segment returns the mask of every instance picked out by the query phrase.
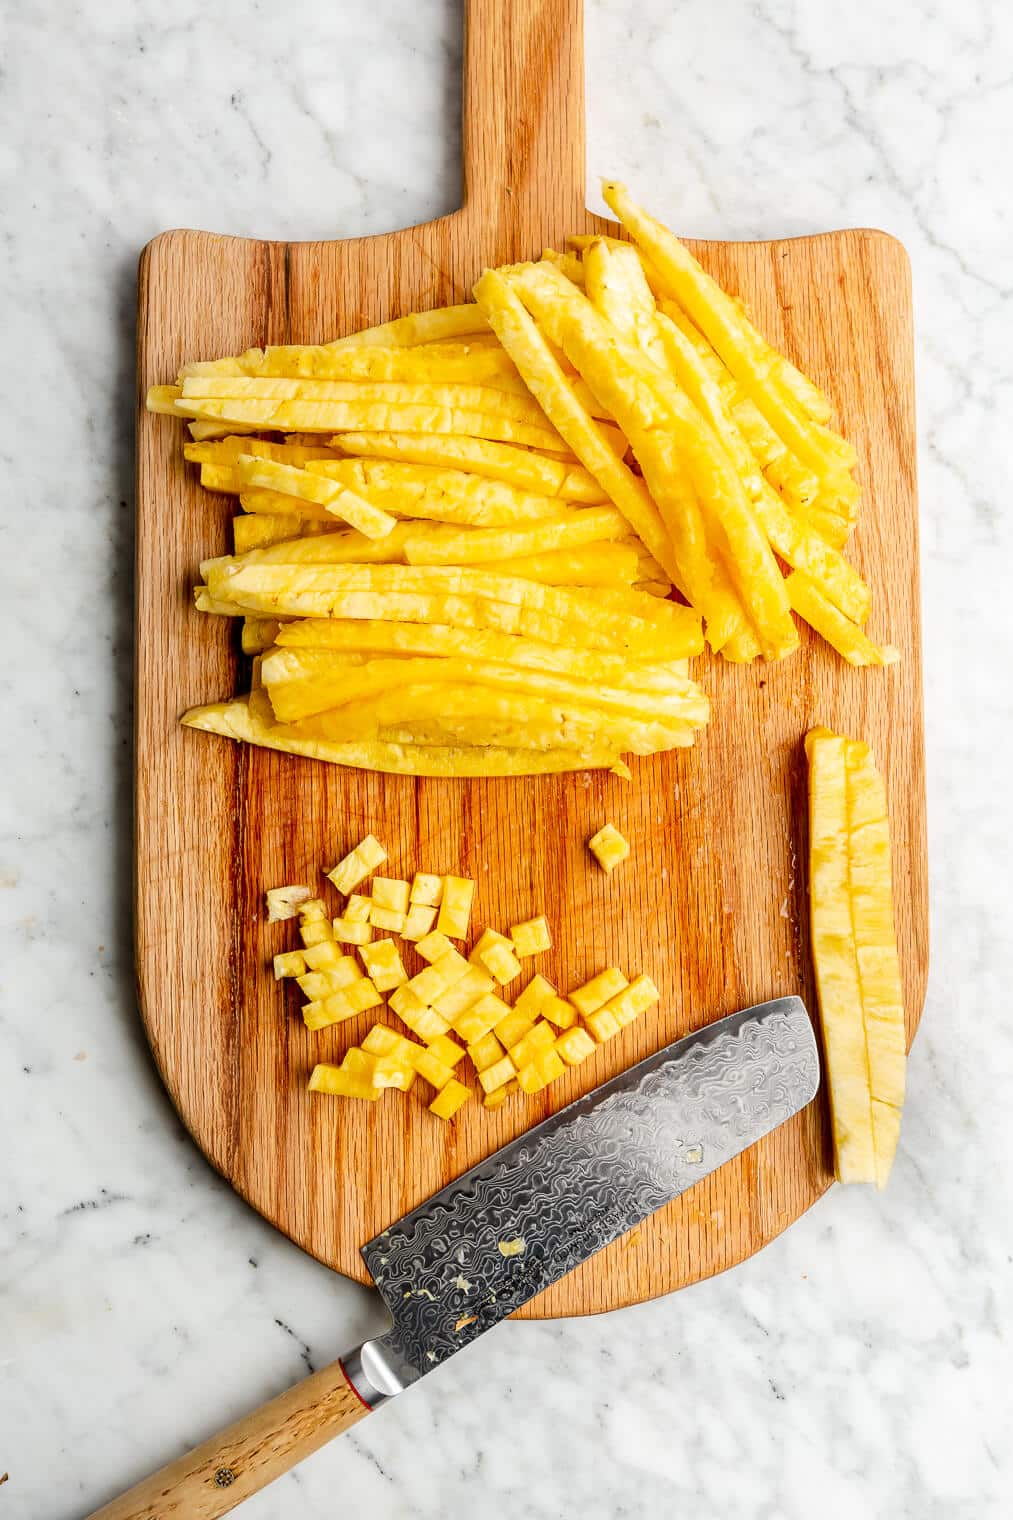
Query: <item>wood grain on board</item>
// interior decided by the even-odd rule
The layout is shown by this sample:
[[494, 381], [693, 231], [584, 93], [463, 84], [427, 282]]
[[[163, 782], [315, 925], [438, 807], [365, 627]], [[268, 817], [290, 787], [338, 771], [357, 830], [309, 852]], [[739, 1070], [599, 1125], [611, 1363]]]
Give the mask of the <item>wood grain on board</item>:
[[[870, 741], [887, 776], [894, 847], [897, 918], [910, 1036], [920, 1018], [927, 968], [927, 908], [910, 279], [905, 251], [885, 234], [859, 230], [760, 244], [691, 243], [708, 270], [747, 301], [761, 329], [829, 392], [858, 451], [866, 503], [852, 553], [876, 591], [870, 633], [901, 646], [902, 664], [891, 671], [852, 669], [807, 631], [800, 652], [782, 664], [744, 668], [702, 659], [693, 672], [713, 697], [713, 719], [694, 749], [632, 761], [633, 784], [602, 774], [455, 783], [364, 774], [245, 747], [177, 726], [185, 707], [231, 695], [249, 680], [232, 621], [196, 614], [189, 595], [201, 558], [229, 551], [233, 498], [207, 493], [182, 458], [183, 425], [142, 410], [147, 385], [172, 379], [180, 362], [272, 343], [319, 342], [408, 311], [466, 299], [484, 265], [536, 255], [569, 233], [608, 226], [585, 211], [582, 59], [578, 0], [520, 0], [489, 7], [472, 0], [466, 39], [465, 106], [466, 205], [444, 219], [381, 236], [323, 243], [270, 243], [185, 231], [165, 233], [145, 249], [140, 269], [137, 517], [136, 936], [141, 1007], [156, 1062], [195, 1141], [249, 1202], [308, 1251], [342, 1272], [367, 1281], [359, 1245], [528, 1125], [671, 1040], [741, 1006], [794, 991], [816, 1007], [808, 949], [803, 734], [816, 721]], [[274, 984], [270, 957], [297, 942], [291, 926], [264, 924], [264, 888], [318, 877], [369, 830], [387, 846], [391, 873], [454, 872], [477, 879], [475, 924], [502, 927], [544, 910], [557, 940], [538, 968], [565, 988], [611, 963], [653, 975], [662, 992], [660, 1007], [539, 1097], [488, 1112], [475, 1102], [448, 1126], [434, 1119], [416, 1093], [371, 1105], [309, 1097], [305, 1080], [315, 1060], [334, 1060], [370, 1021], [312, 1034], [301, 1023], [296, 989]], [[533, 1317], [601, 1311], [677, 1288], [742, 1260], [774, 1237], [826, 1190], [832, 1178], [823, 1099], [522, 1310]], [[633, 842], [632, 858], [609, 879], [589, 859], [583, 841], [608, 818]]]

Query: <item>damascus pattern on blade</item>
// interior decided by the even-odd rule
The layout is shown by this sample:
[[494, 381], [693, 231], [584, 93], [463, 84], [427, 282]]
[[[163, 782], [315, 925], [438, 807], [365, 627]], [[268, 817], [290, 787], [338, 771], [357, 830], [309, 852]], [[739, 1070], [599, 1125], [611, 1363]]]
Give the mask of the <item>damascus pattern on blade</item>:
[[734, 1015], [674, 1044], [534, 1128], [459, 1179], [362, 1248], [364, 1259], [394, 1318], [393, 1328], [378, 1342], [400, 1367], [406, 1384], [423, 1375], [552, 1283], [804, 1107], [819, 1087], [818, 1053], [808, 1015], [799, 998], [784, 998]]

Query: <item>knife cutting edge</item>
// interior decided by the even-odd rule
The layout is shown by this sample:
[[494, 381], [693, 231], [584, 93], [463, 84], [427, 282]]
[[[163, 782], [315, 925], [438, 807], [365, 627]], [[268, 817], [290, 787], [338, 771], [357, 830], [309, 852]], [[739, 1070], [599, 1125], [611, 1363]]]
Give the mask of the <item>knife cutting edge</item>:
[[819, 1089], [819, 1055], [810, 1019], [802, 1000], [792, 995], [737, 1012], [670, 1045], [539, 1124], [464, 1174], [362, 1247], [363, 1258], [391, 1315], [391, 1327], [93, 1514], [92, 1520], [215, 1520], [334, 1436], [419, 1380], [553, 1283], [804, 1108]]

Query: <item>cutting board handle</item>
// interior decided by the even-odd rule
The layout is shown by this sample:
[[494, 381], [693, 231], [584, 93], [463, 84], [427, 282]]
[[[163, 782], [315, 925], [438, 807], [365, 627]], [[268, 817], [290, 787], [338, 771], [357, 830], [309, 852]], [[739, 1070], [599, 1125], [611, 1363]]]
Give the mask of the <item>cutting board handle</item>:
[[500, 245], [499, 228], [523, 227], [526, 243], [564, 218], [582, 226], [585, 203], [585, 158], [582, 0], [466, 0], [464, 42], [463, 134], [466, 216], [483, 225], [485, 246]]

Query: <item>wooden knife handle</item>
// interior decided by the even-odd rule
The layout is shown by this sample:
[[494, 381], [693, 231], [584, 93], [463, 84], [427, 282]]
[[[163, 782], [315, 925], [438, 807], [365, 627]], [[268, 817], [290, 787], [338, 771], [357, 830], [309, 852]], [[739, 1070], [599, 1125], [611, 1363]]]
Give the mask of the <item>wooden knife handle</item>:
[[87, 1520], [216, 1520], [371, 1412], [349, 1381], [340, 1361], [334, 1362], [134, 1486], [129, 1491], [92, 1514]]

